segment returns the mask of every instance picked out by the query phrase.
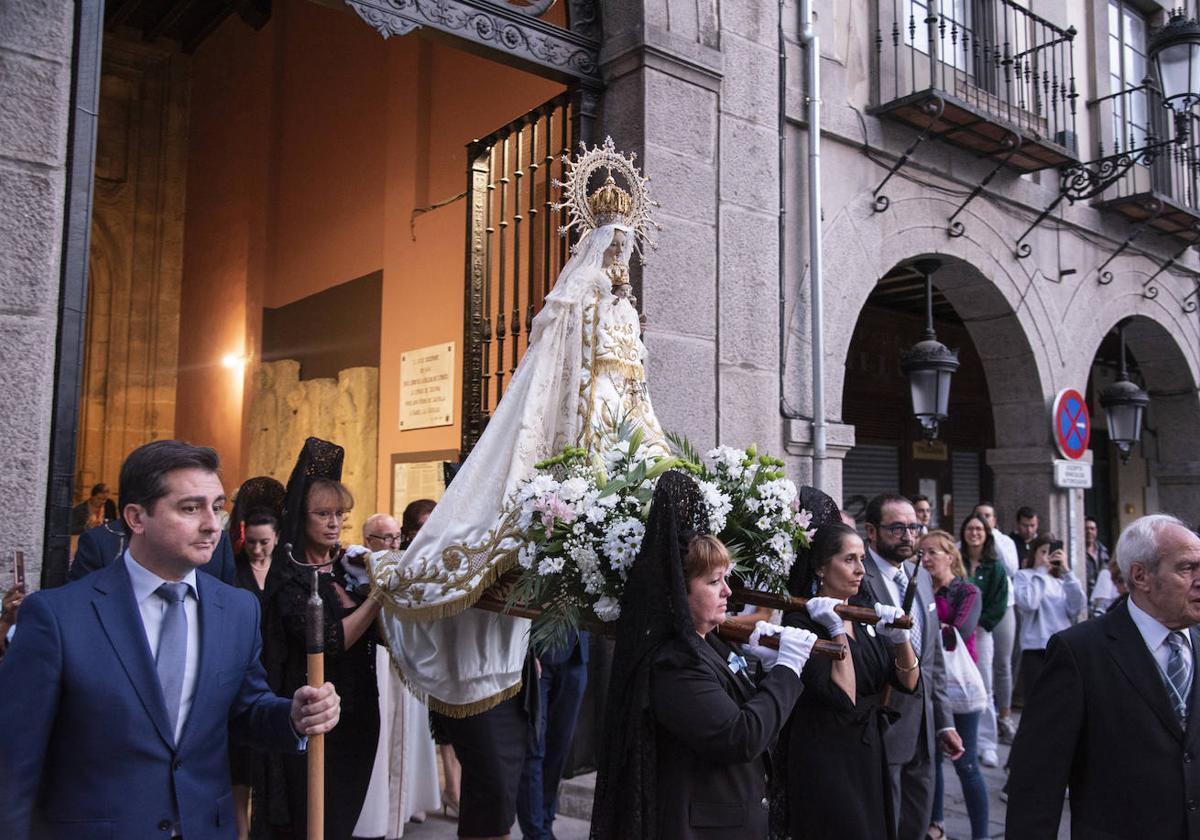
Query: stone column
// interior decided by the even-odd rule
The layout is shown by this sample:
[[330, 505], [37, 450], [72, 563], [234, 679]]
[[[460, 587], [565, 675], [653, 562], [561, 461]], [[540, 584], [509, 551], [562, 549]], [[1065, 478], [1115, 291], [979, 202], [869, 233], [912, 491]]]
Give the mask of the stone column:
[[1192, 527], [1200, 527], [1200, 460], [1179, 460], [1181, 461], [1160, 462], [1154, 466], [1153, 472], [1158, 491], [1159, 510], [1154, 512], [1169, 513], [1180, 517]]
[[993, 472], [994, 480], [993, 501], [995, 505], [998, 524], [1006, 533], [1015, 529], [1017, 509], [1025, 504], [1038, 512], [1040, 529], [1062, 533], [1065, 526], [1065, 506], [1060, 509], [1062, 492], [1053, 486], [1053, 463], [1056, 453], [1051, 447], [1009, 447], [986, 450], [986, 462]]
[[[855, 426], [827, 421], [827, 452], [824, 487], [820, 488], [841, 506], [843, 498], [842, 465], [847, 454], [856, 444]], [[793, 476], [799, 485], [812, 484], [813, 466], [813, 426], [811, 420], [787, 420], [785, 427], [785, 450], [788, 454], [788, 475]]]
[[605, 6], [605, 43], [600, 59], [605, 85], [602, 122], [596, 136], [611, 135], [619, 149], [638, 152], [638, 162], [652, 179], [652, 196], [661, 204], [654, 215], [663, 227], [655, 236], [660, 247], [647, 253], [647, 263], [641, 270], [642, 306], [648, 322], [644, 337], [649, 351], [648, 378], [656, 411], [666, 429], [686, 434], [701, 451], [713, 445], [717, 440], [718, 264], [717, 250], [718, 222], [719, 113], [723, 59], [718, 47], [715, 12], [706, 15], [699, 0], [694, 14], [667, 14], [666, 0], [618, 0]]
[[6, 0], [0, 4], [0, 164], [0, 344], [4, 349], [0, 371], [0, 433], [5, 441], [0, 461], [0, 493], [7, 502], [0, 530], [0, 590], [10, 586], [9, 559], [13, 550], [25, 551], [29, 586], [36, 588], [41, 569], [50, 449], [66, 173], [66, 147], [69, 118], [74, 4], [60, 0]]

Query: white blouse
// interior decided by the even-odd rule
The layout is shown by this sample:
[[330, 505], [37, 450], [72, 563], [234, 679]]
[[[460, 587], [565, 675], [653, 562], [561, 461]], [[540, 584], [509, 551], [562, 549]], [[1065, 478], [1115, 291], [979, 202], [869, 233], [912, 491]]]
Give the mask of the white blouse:
[[1082, 586], [1072, 572], [1061, 578], [1052, 577], [1045, 568], [1019, 570], [1013, 580], [1015, 604], [1021, 618], [1020, 641], [1023, 650], [1044, 650], [1051, 636], [1071, 625], [1084, 607], [1086, 599]]

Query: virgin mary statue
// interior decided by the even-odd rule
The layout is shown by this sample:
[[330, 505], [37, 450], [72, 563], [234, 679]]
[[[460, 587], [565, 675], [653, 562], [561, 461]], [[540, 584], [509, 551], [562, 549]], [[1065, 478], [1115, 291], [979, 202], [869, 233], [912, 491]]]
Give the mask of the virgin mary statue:
[[[459, 718], [484, 711], [519, 691], [527, 646], [529, 620], [468, 609], [499, 576], [514, 566], [523, 539], [509, 501], [519, 483], [533, 472], [536, 463], [573, 444], [603, 456], [617, 441], [617, 427], [642, 428], [645, 444], [667, 453], [666, 441], [651, 404], [645, 376], [646, 351], [640, 336], [639, 316], [628, 293], [628, 260], [652, 226], [646, 180], [608, 138], [603, 147], [583, 148], [577, 160], [567, 162], [563, 205], [572, 217], [566, 227], [580, 230], [578, 243], [534, 321], [527, 350], [481, 438], [408, 550], [375, 557], [375, 583], [387, 593], [383, 623], [390, 651], [409, 687], [435, 710]], [[606, 170], [605, 182], [589, 193], [589, 179]], [[625, 180], [628, 190], [615, 183], [614, 174]]]

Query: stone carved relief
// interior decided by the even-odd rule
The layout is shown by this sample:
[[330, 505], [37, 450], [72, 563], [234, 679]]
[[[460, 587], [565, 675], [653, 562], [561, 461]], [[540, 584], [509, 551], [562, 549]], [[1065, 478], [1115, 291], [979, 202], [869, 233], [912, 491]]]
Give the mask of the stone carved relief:
[[342, 479], [355, 498], [355, 510], [350, 519], [351, 527], [345, 540], [356, 542], [361, 540], [360, 527], [365, 518], [375, 511], [378, 445], [378, 368], [360, 367], [340, 371], [337, 378], [299, 380], [300, 364], [292, 359], [255, 365], [251, 374], [245, 418], [249, 457], [246, 476], [269, 475], [286, 484], [297, 455], [306, 437], [315, 436], [337, 443], [346, 449]]
[[[528, 12], [532, 5], [521, 8], [512, 3], [491, 2], [487, 0], [346, 0], [347, 5], [385, 38], [406, 34], [421, 26], [428, 26], [589, 82], [598, 83], [598, 41], [576, 30], [565, 30], [543, 21]], [[571, 3], [573, 12], [582, 0]]]

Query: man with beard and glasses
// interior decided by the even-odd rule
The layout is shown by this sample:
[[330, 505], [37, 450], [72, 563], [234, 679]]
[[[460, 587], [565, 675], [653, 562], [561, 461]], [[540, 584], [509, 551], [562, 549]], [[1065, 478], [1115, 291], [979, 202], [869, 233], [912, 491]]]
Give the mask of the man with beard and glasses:
[[872, 498], [866, 509], [868, 555], [862, 587], [877, 602], [902, 607], [910, 576], [917, 574], [917, 594], [912, 606], [913, 626], [910, 635], [919, 660], [921, 679], [913, 696], [894, 691], [889, 705], [900, 717], [885, 733], [885, 748], [891, 776], [898, 840], [920, 840], [925, 837], [932, 815], [938, 745], [952, 760], [963, 754], [962, 742], [956, 730], [946, 695], [941, 635], [930, 576], [915, 560], [915, 544], [923, 529], [911, 502], [903, 496], [887, 494]]

